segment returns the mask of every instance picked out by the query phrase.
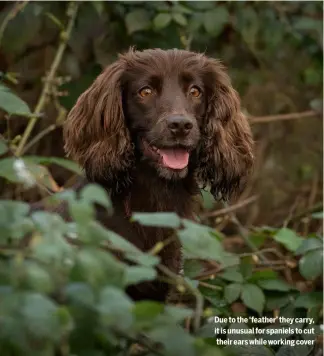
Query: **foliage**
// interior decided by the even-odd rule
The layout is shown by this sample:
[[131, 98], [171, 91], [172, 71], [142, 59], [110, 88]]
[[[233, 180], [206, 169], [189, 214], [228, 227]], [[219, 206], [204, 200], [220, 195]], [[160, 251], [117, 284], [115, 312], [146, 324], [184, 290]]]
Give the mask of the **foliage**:
[[[125, 288], [132, 284], [156, 278], [155, 268], [159, 263], [159, 257], [141, 252], [121, 237], [106, 229], [94, 219], [94, 204], [100, 204], [111, 214], [111, 202], [100, 186], [90, 185], [83, 189], [78, 199], [73, 191], [66, 190], [51, 197], [52, 204], [63, 200], [68, 203], [73, 222], [65, 222], [58, 214], [40, 211], [29, 214], [29, 207], [26, 203], [6, 200], [0, 201], [1, 267], [0, 349], [6, 354], [49, 355], [60, 349], [63, 355], [66, 347], [73, 354], [98, 352], [111, 355], [129, 350], [133, 342], [137, 341], [154, 354], [177, 355], [184, 349], [187, 355], [224, 355], [216, 346], [212, 331], [206, 338], [200, 335], [210, 325], [204, 315], [229, 315], [232, 303], [239, 301], [247, 308], [247, 313], [269, 315], [275, 304], [286, 316], [311, 315], [319, 322], [319, 315], [312, 315], [313, 311], [321, 307], [321, 297], [315, 293], [301, 294], [292, 286], [281, 280], [278, 274], [268, 269], [261, 271], [253, 271], [253, 264], [224, 250], [218, 236], [211, 228], [181, 219], [174, 214], [135, 214], [132, 219], [144, 224], [172, 227], [181, 239], [184, 251], [189, 253], [185, 265], [185, 279], [177, 280], [179, 290], [191, 293], [188, 282], [203, 295], [209, 306], [200, 316], [204, 319], [202, 327], [193, 335], [181, 327], [183, 319], [197, 317], [197, 310], [145, 301], [134, 303], [125, 293]], [[222, 273], [216, 278], [207, 281], [202, 286], [191, 279], [200, 272], [200, 260], [204, 257], [219, 264]], [[303, 241], [296, 253], [302, 255], [300, 266], [301, 273], [307, 270], [302, 262], [311, 253], [322, 251], [322, 239], [310, 238]], [[124, 257], [137, 263], [131, 266], [119, 260], [109, 251], [123, 251]], [[229, 258], [233, 265], [227, 267]], [[260, 355], [267, 352], [260, 349]]]
[[[323, 238], [318, 234], [304, 234], [287, 227], [264, 227], [249, 229], [246, 236], [255, 250], [232, 253], [224, 248], [226, 238], [209, 223], [193, 223], [171, 213], [135, 213], [131, 219], [145, 226], [159, 226], [171, 228], [184, 247], [184, 277], [168, 275], [169, 282], [175, 286], [180, 299], [190, 295], [192, 300], [183, 307], [149, 301], [133, 302], [124, 291], [129, 285], [157, 278], [158, 253], [165, 245], [158, 245], [149, 253], [144, 253], [118, 235], [106, 229], [94, 219], [94, 205], [99, 204], [110, 214], [114, 211], [109, 197], [101, 187], [94, 185], [86, 186], [78, 197], [72, 190], [59, 190], [51, 174], [53, 165], [79, 175], [81, 170], [71, 161], [59, 157], [17, 154], [17, 144], [22, 143], [20, 134], [12, 137], [9, 124], [6, 133], [0, 137], [0, 176], [6, 183], [25, 189], [36, 187], [44, 191], [54, 191], [48, 202], [51, 206], [63, 201], [67, 203], [73, 221], [67, 222], [54, 212], [30, 212], [30, 206], [22, 201], [0, 199], [0, 353], [4, 355], [126, 355], [130, 354], [163, 355], [277, 355], [303, 356], [314, 351], [308, 346], [296, 348], [255, 346], [218, 347], [216, 337], [226, 339], [226, 335], [215, 335], [216, 324], [209, 318], [216, 316], [262, 316], [311, 317], [317, 326], [322, 323], [322, 290], [316, 290], [316, 283], [323, 278]], [[266, 6], [257, 2], [106, 2], [98, 1], [81, 4], [70, 39], [66, 37], [65, 12], [72, 10], [65, 3], [33, 2], [11, 14], [12, 7], [5, 7], [0, 14], [0, 36], [1, 50], [12, 58], [27, 57], [30, 43], [37, 47], [41, 41], [36, 35], [43, 29], [52, 41], [59, 32], [60, 41], [69, 41], [69, 51], [59, 72], [72, 78], [55, 77], [47, 93], [59, 113], [71, 108], [79, 94], [85, 90], [103, 66], [115, 58], [115, 53], [134, 43], [140, 48], [148, 47], [205, 49], [233, 64], [232, 76], [239, 89], [244, 90], [250, 82], [260, 85], [274, 73], [267, 70], [271, 63], [282, 77], [274, 80], [279, 87], [285, 79], [293, 87], [305, 86], [301, 108], [306, 109], [320, 106], [322, 62], [322, 9], [320, 3], [270, 3]], [[3, 73], [0, 88], [0, 107], [10, 121], [47, 119], [42, 114], [34, 115], [28, 104], [16, 95], [15, 85], [19, 82], [12, 72]], [[272, 103], [273, 110], [279, 113], [291, 108], [285, 99]], [[209, 193], [203, 191], [205, 211], [214, 208]], [[298, 275], [297, 282], [283, 278], [282, 268]], [[113, 251], [120, 251], [134, 265], [129, 265], [115, 257]], [[205, 273], [206, 263], [217, 266], [217, 273]], [[298, 75], [284, 76], [288, 63]], [[312, 220], [324, 218], [317, 208], [316, 214], [306, 216]], [[90, 51], [96, 60], [89, 62], [83, 57]], [[235, 322], [221, 324], [226, 329], [236, 328]], [[298, 285], [300, 281], [311, 288], [302, 292]], [[300, 54], [300, 61], [292, 61], [296, 52]], [[68, 91], [68, 96], [59, 95], [61, 90]], [[303, 324], [299, 328], [308, 329], [309, 325]], [[203, 299], [203, 310], [198, 304]], [[270, 327], [260, 323], [259, 328]], [[141, 345], [137, 352], [134, 344]]]

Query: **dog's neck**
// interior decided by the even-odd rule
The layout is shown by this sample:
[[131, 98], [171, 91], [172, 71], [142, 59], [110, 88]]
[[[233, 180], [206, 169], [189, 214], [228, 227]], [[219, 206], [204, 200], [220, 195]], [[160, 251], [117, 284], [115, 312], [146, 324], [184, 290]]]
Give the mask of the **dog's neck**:
[[[120, 191], [112, 194], [113, 205], [119, 210], [124, 210], [125, 215], [129, 217], [134, 212], [175, 212], [184, 217], [191, 218], [192, 212], [195, 210], [193, 206], [197, 200], [193, 197], [199, 194], [199, 190], [195, 180], [193, 172], [189, 172], [185, 178], [173, 181], [164, 179], [160, 177], [154, 168], [144, 164], [137, 166], [132, 175], [131, 183]], [[120, 205], [122, 200], [123, 206]]]

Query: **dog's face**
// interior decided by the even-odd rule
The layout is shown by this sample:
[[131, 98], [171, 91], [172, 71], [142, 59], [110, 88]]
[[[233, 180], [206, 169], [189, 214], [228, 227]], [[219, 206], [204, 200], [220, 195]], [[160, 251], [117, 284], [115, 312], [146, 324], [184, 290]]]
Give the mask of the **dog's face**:
[[[152, 58], [148, 56], [143, 58], [140, 64], [134, 68], [126, 69], [122, 77], [123, 99], [123, 109], [126, 121], [137, 150], [140, 160], [144, 161], [155, 168], [160, 176], [167, 179], [181, 179], [187, 175], [189, 162], [191, 156], [199, 144], [200, 136], [200, 128], [206, 113], [207, 103], [206, 91], [200, 71], [192, 71], [192, 63], [186, 58], [180, 57], [168, 58], [159, 58], [159, 63], [152, 63]], [[169, 52], [170, 57], [173, 53]]]
[[89, 89], [82, 94], [69, 114], [64, 127], [65, 148], [68, 154], [80, 163], [85, 170], [88, 179], [117, 189], [121, 185], [128, 186], [134, 168], [144, 169], [137, 166], [139, 161], [154, 167], [161, 179], [180, 180], [193, 170], [195, 179], [203, 186], [209, 185], [215, 197], [220, 193], [226, 199], [231, 193], [240, 191], [244, 184], [253, 164], [253, 140], [248, 122], [241, 110], [239, 97], [233, 87], [225, 69], [219, 61], [197, 53], [180, 50], [149, 49], [142, 51], [129, 51], [108, 67], [96, 79]]

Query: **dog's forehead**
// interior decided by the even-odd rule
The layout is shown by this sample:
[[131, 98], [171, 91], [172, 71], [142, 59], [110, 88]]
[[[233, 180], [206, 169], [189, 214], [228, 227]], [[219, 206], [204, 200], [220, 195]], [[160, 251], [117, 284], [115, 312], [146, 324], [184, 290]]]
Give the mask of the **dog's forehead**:
[[126, 67], [125, 74], [128, 80], [143, 78], [143, 79], [151, 77], [175, 78], [180, 76], [189, 79], [194, 79], [199, 77], [200, 73], [204, 66], [203, 55], [191, 52], [178, 50], [149, 50], [141, 52], [134, 52], [133, 55], [126, 59]]

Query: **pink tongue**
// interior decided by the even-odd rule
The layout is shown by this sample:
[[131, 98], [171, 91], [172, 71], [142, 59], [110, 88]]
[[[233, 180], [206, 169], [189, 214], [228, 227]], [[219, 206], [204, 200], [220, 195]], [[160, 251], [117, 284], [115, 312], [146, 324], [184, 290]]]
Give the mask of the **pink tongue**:
[[159, 149], [159, 154], [162, 156], [163, 160], [163, 164], [167, 167], [173, 169], [181, 169], [185, 168], [188, 164], [189, 158], [189, 154], [185, 149], [177, 148], [175, 149]]

